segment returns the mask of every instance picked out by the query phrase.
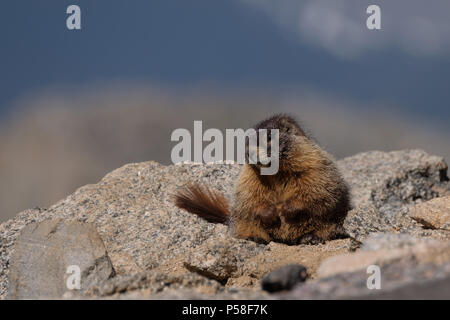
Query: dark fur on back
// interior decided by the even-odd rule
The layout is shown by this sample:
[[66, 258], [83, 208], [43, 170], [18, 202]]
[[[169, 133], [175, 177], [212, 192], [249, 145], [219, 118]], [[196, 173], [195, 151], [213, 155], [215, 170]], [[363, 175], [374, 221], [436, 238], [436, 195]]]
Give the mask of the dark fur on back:
[[227, 201], [223, 195], [218, 192], [209, 189], [196, 184], [189, 184], [178, 192], [175, 196], [175, 205], [180, 208], [197, 215], [209, 222], [216, 223], [222, 223], [226, 224], [228, 222], [229, 214], [229, 206]]
[[254, 129], [258, 130], [259, 129], [268, 129], [266, 130], [274, 129], [278, 129], [283, 131], [283, 133], [287, 133], [295, 135], [299, 135], [306, 136], [305, 132], [302, 129], [294, 118], [286, 114], [276, 114], [261, 121], [254, 126]]

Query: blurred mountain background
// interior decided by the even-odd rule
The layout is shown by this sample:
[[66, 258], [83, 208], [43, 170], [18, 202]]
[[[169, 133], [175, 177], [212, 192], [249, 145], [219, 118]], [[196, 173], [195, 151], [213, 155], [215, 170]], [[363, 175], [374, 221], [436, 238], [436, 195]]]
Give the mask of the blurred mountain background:
[[[203, 120], [203, 128], [246, 128], [272, 113], [287, 112], [295, 115], [326, 149], [339, 158], [362, 151], [419, 148], [450, 159], [449, 137], [450, 93], [450, 23], [447, 17], [450, 7], [449, 1], [432, 0], [427, 3], [417, 0], [377, 1], [382, 11], [382, 31], [370, 31], [365, 27], [366, 9], [370, 2], [363, 0], [277, 0], [246, 0], [212, 1], [203, 0], [107, 1], [6, 0], [0, 12], [0, 222], [29, 207], [47, 206], [69, 194], [82, 185], [96, 182], [108, 172], [126, 163], [153, 160], [169, 165], [171, 148], [170, 133], [177, 128], [192, 129], [194, 120]], [[71, 4], [79, 4], [82, 14], [82, 30], [70, 31], [65, 26], [66, 8]]]

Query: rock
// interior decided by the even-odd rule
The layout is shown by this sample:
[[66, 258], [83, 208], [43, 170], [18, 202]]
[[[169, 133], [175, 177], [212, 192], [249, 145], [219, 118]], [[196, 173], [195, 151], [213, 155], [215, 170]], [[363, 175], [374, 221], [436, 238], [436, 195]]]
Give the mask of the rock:
[[235, 276], [238, 280], [240, 276], [248, 276], [254, 279], [253, 284], [257, 284], [259, 279], [263, 278], [267, 274], [277, 269], [289, 264], [300, 264], [306, 267], [311, 277], [314, 278], [317, 270], [322, 261], [328, 257], [345, 253], [351, 251], [354, 245], [351, 239], [332, 240], [324, 244], [312, 245], [305, 245], [291, 246], [279, 243], [272, 242], [265, 247], [263, 251], [251, 258], [247, 259], [240, 270]]
[[200, 245], [208, 239], [227, 237], [227, 226], [211, 224], [195, 216], [176, 208], [172, 203], [172, 195], [176, 189], [189, 181], [198, 181], [212, 186], [229, 194], [235, 177], [240, 169], [238, 165], [197, 165], [193, 164], [166, 166], [151, 162], [137, 164], [129, 164], [108, 174], [98, 184], [84, 186], [71, 195], [47, 209], [31, 209], [18, 214], [15, 218], [0, 225], [0, 265], [4, 270], [0, 277], [0, 298], [5, 297], [8, 285], [7, 275], [9, 271], [8, 267], [13, 246], [21, 230], [30, 223], [56, 218], [90, 223], [94, 225], [104, 243], [117, 275], [126, 275], [146, 272], [162, 266], [171, 261], [185, 255], [187, 251]]
[[[21, 212], [14, 218], [0, 225], [0, 299], [5, 297], [8, 292], [8, 277], [17, 265], [11, 258], [20, 233], [27, 225], [49, 219], [84, 222], [94, 226], [103, 242], [116, 274], [115, 278], [104, 282], [115, 288], [127, 288], [119, 294], [120, 289], [108, 290], [99, 283], [96, 290], [88, 292], [94, 296], [104, 294], [134, 296], [141, 294], [145, 297], [161, 294], [157, 283], [162, 275], [167, 276], [167, 288], [174, 287], [170, 294], [166, 290], [158, 297], [177, 296], [183, 292], [194, 292], [208, 281], [221, 285], [222, 291], [213, 296], [235, 296], [242, 297], [259, 287], [262, 276], [278, 268], [291, 263], [304, 265], [314, 280], [319, 266], [324, 259], [353, 251], [374, 232], [404, 233], [416, 237], [448, 239], [449, 231], [425, 229], [409, 216], [409, 209], [418, 202], [448, 195], [450, 189], [446, 172], [447, 167], [442, 158], [431, 156], [419, 150], [389, 152], [368, 152], [340, 160], [338, 164], [352, 189], [354, 208], [345, 222], [346, 229], [357, 241], [351, 239], [335, 240], [316, 246], [289, 246], [277, 243], [258, 245], [253, 242], [231, 238], [226, 226], [207, 222], [174, 206], [172, 200], [173, 193], [189, 181], [200, 182], [225, 193], [226, 197], [230, 198], [240, 166], [235, 164], [217, 164], [211, 165], [189, 164], [165, 166], [152, 162], [129, 164], [108, 174], [97, 184], [84, 186], [69, 196], [47, 209], [36, 208]], [[180, 279], [188, 279], [194, 275], [203, 281], [187, 281]], [[259, 289], [254, 295], [261, 296], [265, 294]], [[176, 285], [170, 285], [173, 280]]]
[[420, 238], [414, 237], [408, 234], [400, 233], [392, 234], [394, 233], [373, 233], [363, 242], [361, 247], [361, 251], [367, 251], [388, 250], [408, 248], [412, 247], [419, 244], [435, 244], [438, 242], [434, 240], [426, 238]]
[[424, 237], [445, 240], [450, 240], [450, 233], [445, 229], [424, 229], [422, 224], [419, 223], [412, 219], [409, 214], [411, 205], [405, 204], [405, 206], [399, 209], [392, 215], [387, 215], [373, 205], [369, 205], [356, 208], [350, 211], [344, 223], [344, 227], [348, 234], [356, 240], [361, 242], [366, 240], [371, 234], [382, 232], [383, 233], [401, 233], [416, 237]]
[[139, 290], [131, 291], [113, 298], [124, 299], [134, 299], [132, 300], [149, 299], [174, 300], [201, 300], [205, 299], [212, 300], [237, 300], [250, 299], [257, 300], [270, 299], [269, 295], [266, 291], [244, 288], [237, 289], [231, 288], [225, 288], [213, 295], [195, 290], [185, 288], [171, 289], [170, 288], [160, 292], [154, 293], [143, 290]]
[[379, 299], [386, 300], [390, 299], [401, 300], [447, 300], [450, 295], [450, 276], [448, 276], [443, 279], [436, 279], [421, 281], [415, 281], [392, 288], [388, 290], [384, 290], [372, 292], [357, 296], [350, 297], [354, 299]]
[[216, 280], [228, 287], [251, 287], [256, 285], [263, 276], [277, 269], [289, 264], [303, 264], [313, 272], [315, 272], [322, 260], [333, 255], [348, 252], [352, 246], [352, 241], [349, 239], [331, 241], [325, 244], [313, 245], [290, 246], [283, 244], [272, 242], [266, 246], [249, 241], [230, 238], [225, 238], [220, 240], [214, 239], [207, 240], [202, 246], [196, 248], [187, 254], [184, 263], [185, 267], [190, 271], [195, 272], [208, 278]]
[[[380, 233], [369, 236], [362, 246], [360, 251], [350, 254], [335, 256], [325, 260], [319, 268], [316, 279], [300, 286], [298, 285], [290, 292], [276, 297], [283, 299], [448, 299], [450, 279], [450, 242], [431, 239], [415, 238], [405, 234], [384, 234]], [[367, 266], [376, 265], [380, 268], [380, 290], [370, 289], [367, 284], [372, 272], [368, 273]]]
[[416, 243], [408, 246], [384, 248], [377, 250], [363, 250], [353, 253], [333, 256], [325, 260], [320, 266], [317, 272], [317, 277], [322, 278], [329, 277], [340, 273], [353, 272], [359, 270], [366, 270], [369, 266], [374, 265], [381, 267], [387, 264], [399, 261], [415, 261], [422, 264], [433, 263], [441, 263], [450, 262], [450, 242], [444, 242], [428, 240], [429, 241], [421, 241], [419, 238]]
[[121, 295], [125, 295], [134, 291], [138, 291], [149, 296], [168, 290], [175, 290], [185, 288], [195, 288], [194, 291], [198, 294], [207, 294], [212, 295], [220, 292], [222, 286], [217, 282], [198, 275], [194, 273], [187, 273], [180, 275], [174, 275], [158, 272], [151, 272], [128, 275], [123, 275], [111, 278], [97, 285], [90, 288], [86, 295], [97, 296], [106, 296], [118, 298]]
[[374, 289], [369, 289], [367, 285], [368, 277], [372, 274], [367, 274], [365, 270], [341, 273], [334, 276], [305, 283], [284, 294], [280, 294], [273, 298], [284, 299], [382, 299], [398, 299], [402, 298], [415, 299], [448, 299], [450, 276], [450, 263], [440, 264], [418, 264], [414, 261], [406, 260], [402, 260], [385, 265], [381, 269], [381, 286], [380, 290]]
[[187, 254], [185, 265], [187, 269], [225, 284], [229, 278], [237, 274], [241, 270], [248, 259], [255, 256], [264, 250], [264, 246], [251, 241], [236, 239], [228, 237], [221, 239], [209, 239], [201, 246]]
[[416, 220], [421, 224], [428, 228], [435, 229], [442, 229], [450, 231], [450, 196], [438, 198], [422, 203], [418, 204], [411, 209], [409, 213], [412, 219]]
[[345, 179], [350, 185], [352, 189], [353, 206], [358, 207], [372, 204], [377, 208], [386, 213], [393, 209], [401, 207], [406, 203], [411, 203], [418, 199], [426, 200], [447, 194], [449, 190], [447, 171], [448, 167], [443, 158], [429, 155], [422, 150], [405, 150], [388, 152], [372, 151], [359, 154], [337, 161]]
[[262, 279], [262, 289], [269, 292], [276, 292], [285, 290], [289, 290], [297, 284], [305, 281], [307, 277], [307, 271], [305, 267], [301, 265], [295, 264], [291, 264], [282, 267], [271, 272]]
[[102, 241], [94, 227], [90, 224], [75, 222], [67, 222], [60, 220], [49, 220], [39, 223], [33, 223], [28, 225], [23, 229], [14, 246], [14, 253], [11, 260], [9, 274], [9, 299], [29, 299], [60, 298], [69, 290], [66, 284], [73, 271], [68, 272], [70, 265], [79, 268], [81, 278], [79, 290], [84, 291], [91, 286], [102, 282], [114, 274], [110, 261]]
[[358, 207], [354, 209], [350, 210], [344, 222], [344, 227], [348, 234], [359, 241], [362, 241], [368, 236], [372, 233], [383, 232], [393, 232], [397, 231], [392, 225], [387, 222], [386, 216], [373, 205], [369, 204], [364, 206]]
[[418, 201], [425, 201], [437, 197], [441, 197], [450, 194], [450, 186], [447, 171], [448, 167], [443, 158], [429, 155], [421, 150], [408, 150], [404, 151], [383, 152], [375, 151], [363, 153], [338, 161], [339, 166], [346, 180], [351, 187], [351, 192], [354, 208], [349, 214], [345, 222], [345, 227], [348, 233], [358, 240], [362, 241], [372, 232], [406, 232], [418, 236], [427, 236], [439, 238], [448, 238], [448, 235], [437, 232], [423, 232], [421, 226], [411, 219], [408, 214], [408, 208]]

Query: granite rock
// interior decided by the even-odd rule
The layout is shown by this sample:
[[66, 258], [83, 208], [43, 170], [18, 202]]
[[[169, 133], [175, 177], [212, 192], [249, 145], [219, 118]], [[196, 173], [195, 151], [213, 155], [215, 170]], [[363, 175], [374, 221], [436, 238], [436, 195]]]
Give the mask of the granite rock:
[[450, 196], [439, 198], [430, 200], [426, 202], [418, 204], [412, 208], [409, 213], [412, 219], [413, 219], [421, 224], [425, 227], [431, 229], [440, 229], [450, 231]]
[[373, 151], [360, 154], [338, 161], [339, 166], [344, 177], [351, 187], [351, 192], [354, 209], [349, 213], [345, 223], [345, 227], [348, 233], [357, 240], [362, 241], [372, 232], [402, 232], [417, 236], [435, 237], [441, 239], [447, 239], [449, 234], [445, 233], [423, 230], [422, 226], [411, 218], [408, 213], [410, 208], [419, 203], [438, 197], [442, 197], [450, 194], [450, 185], [447, 173], [448, 167], [443, 158], [429, 155], [421, 150], [406, 150], [387, 152]]
[[[85, 291], [92, 286], [101, 283], [115, 274], [102, 241], [95, 229], [92, 225], [78, 222], [66, 222], [58, 219], [56, 220], [47, 220], [40, 223], [33, 223], [26, 226], [22, 231], [16, 242], [14, 252], [11, 259], [9, 274], [9, 284], [8, 299], [24, 299], [61, 298], [68, 290], [78, 290]], [[79, 280], [70, 278], [79, 276]]]
[[[338, 165], [350, 187], [354, 207], [345, 222], [345, 226], [352, 239], [335, 240], [316, 246], [289, 246], [273, 242], [267, 245], [259, 245], [250, 241], [234, 239], [229, 234], [226, 225], [212, 224], [175, 207], [172, 200], [174, 192], [189, 181], [199, 182], [223, 192], [230, 200], [234, 183], [241, 167], [236, 164], [186, 164], [166, 166], [153, 162], [129, 164], [110, 173], [96, 184], [84, 186], [49, 208], [37, 208], [26, 210], [0, 225], [0, 299], [5, 298], [8, 293], [10, 274], [17, 266], [12, 257], [15, 247], [19, 245], [21, 232], [28, 225], [51, 219], [60, 219], [66, 222], [75, 221], [92, 225], [103, 242], [116, 276], [92, 287], [85, 292], [89, 297], [150, 298], [182, 297], [187, 292], [194, 292], [184, 297], [268, 297], [260, 288], [260, 280], [268, 273], [287, 264], [303, 264], [307, 269], [314, 284], [318, 268], [324, 259], [358, 250], [359, 244], [379, 232], [409, 235], [413, 237], [434, 239], [443, 241], [449, 238], [449, 232], [444, 229], [426, 229], [422, 224], [411, 218], [410, 211], [414, 206], [431, 199], [448, 195], [450, 188], [447, 175], [447, 166], [442, 158], [429, 155], [419, 149], [406, 151], [382, 152], [374, 151], [355, 155], [338, 161]], [[198, 288], [212, 287], [208, 294]], [[160, 287], [161, 281], [168, 284]]]
[[394, 246], [382, 248], [378, 250], [361, 250], [356, 252], [333, 256], [322, 262], [317, 272], [317, 278], [326, 278], [338, 274], [348, 272], [352, 272], [360, 270], [367, 270], [368, 267], [374, 265], [381, 267], [387, 264], [403, 260], [414, 261], [419, 264], [436, 263], [443, 263], [450, 262], [450, 242], [439, 241], [437, 240], [421, 241], [419, 238], [416, 243], [408, 246], [403, 246], [400, 242], [398, 247]]

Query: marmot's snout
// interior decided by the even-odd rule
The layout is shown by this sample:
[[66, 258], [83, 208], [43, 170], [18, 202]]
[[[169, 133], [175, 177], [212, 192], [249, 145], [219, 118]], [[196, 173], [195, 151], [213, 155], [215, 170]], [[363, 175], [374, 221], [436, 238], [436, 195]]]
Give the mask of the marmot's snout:
[[271, 154], [269, 149], [267, 147], [261, 146], [250, 146], [248, 149], [248, 155], [247, 162], [252, 165], [255, 165], [259, 167], [270, 167], [272, 160]]

